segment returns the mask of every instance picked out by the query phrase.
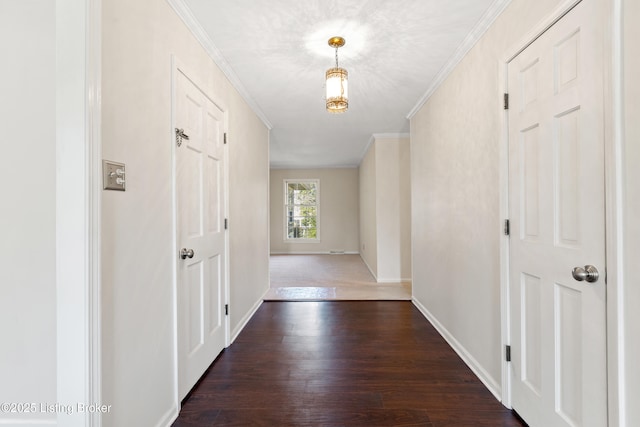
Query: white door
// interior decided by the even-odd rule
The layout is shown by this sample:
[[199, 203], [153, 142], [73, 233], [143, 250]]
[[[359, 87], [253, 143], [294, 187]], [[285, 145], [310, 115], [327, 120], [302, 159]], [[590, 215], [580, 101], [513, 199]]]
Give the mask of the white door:
[[225, 280], [226, 236], [224, 224], [225, 220], [225, 187], [224, 182], [226, 157], [223, 139], [224, 131], [224, 113], [182, 73], [178, 71], [176, 85], [176, 127], [185, 137], [176, 136], [177, 262], [178, 334], [179, 395], [182, 400], [224, 347], [225, 343], [226, 316], [224, 310], [225, 298]]
[[[607, 426], [605, 240], [603, 70], [603, 14], [601, 0], [584, 0], [514, 59], [508, 66], [509, 88], [509, 196], [511, 228], [510, 253], [510, 282], [512, 407], [533, 427], [574, 426]], [[572, 277], [572, 268], [594, 265], [600, 273], [599, 281], [579, 281]]]

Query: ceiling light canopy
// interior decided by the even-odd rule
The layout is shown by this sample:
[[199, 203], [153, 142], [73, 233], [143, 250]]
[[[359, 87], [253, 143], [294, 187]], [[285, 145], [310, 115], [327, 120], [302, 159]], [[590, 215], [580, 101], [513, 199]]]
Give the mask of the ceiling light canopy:
[[338, 48], [344, 46], [345, 42], [344, 38], [337, 36], [329, 39], [328, 44], [335, 49], [335, 53], [336, 67], [326, 70], [326, 110], [330, 113], [342, 113], [347, 111], [348, 107], [348, 74], [347, 70], [338, 66]]

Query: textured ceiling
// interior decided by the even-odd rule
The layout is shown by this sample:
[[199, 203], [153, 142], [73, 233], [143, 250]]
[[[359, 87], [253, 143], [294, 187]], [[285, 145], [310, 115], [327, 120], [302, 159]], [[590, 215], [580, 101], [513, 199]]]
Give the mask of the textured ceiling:
[[[373, 134], [396, 134], [409, 132], [408, 114], [424, 96], [442, 69], [451, 59], [470, 33], [478, 26], [498, 0], [277, 0], [268, 2], [253, 0], [182, 0], [216, 48], [226, 67], [246, 90], [245, 94], [272, 127], [270, 135], [271, 167], [290, 168], [358, 166]], [[324, 72], [335, 64], [334, 49], [328, 46], [327, 39], [337, 35], [346, 38], [346, 45], [339, 49], [339, 64], [349, 71], [349, 111], [343, 114], [328, 114], [324, 107]]]

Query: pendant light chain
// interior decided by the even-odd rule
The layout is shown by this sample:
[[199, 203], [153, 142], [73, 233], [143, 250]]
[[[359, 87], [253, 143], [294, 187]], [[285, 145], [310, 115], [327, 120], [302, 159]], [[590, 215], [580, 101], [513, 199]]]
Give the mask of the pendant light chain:
[[336, 47], [335, 50], [335, 56], [336, 64], [336, 68], [339, 68], [338, 63], [338, 47]]

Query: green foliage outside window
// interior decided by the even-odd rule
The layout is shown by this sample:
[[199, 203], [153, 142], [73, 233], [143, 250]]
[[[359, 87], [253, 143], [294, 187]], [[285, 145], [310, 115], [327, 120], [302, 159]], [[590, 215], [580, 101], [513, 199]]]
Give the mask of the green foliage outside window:
[[286, 194], [287, 234], [287, 239], [318, 239], [318, 234], [317, 222], [318, 214], [318, 188], [317, 181], [302, 181], [294, 182], [286, 181]]

